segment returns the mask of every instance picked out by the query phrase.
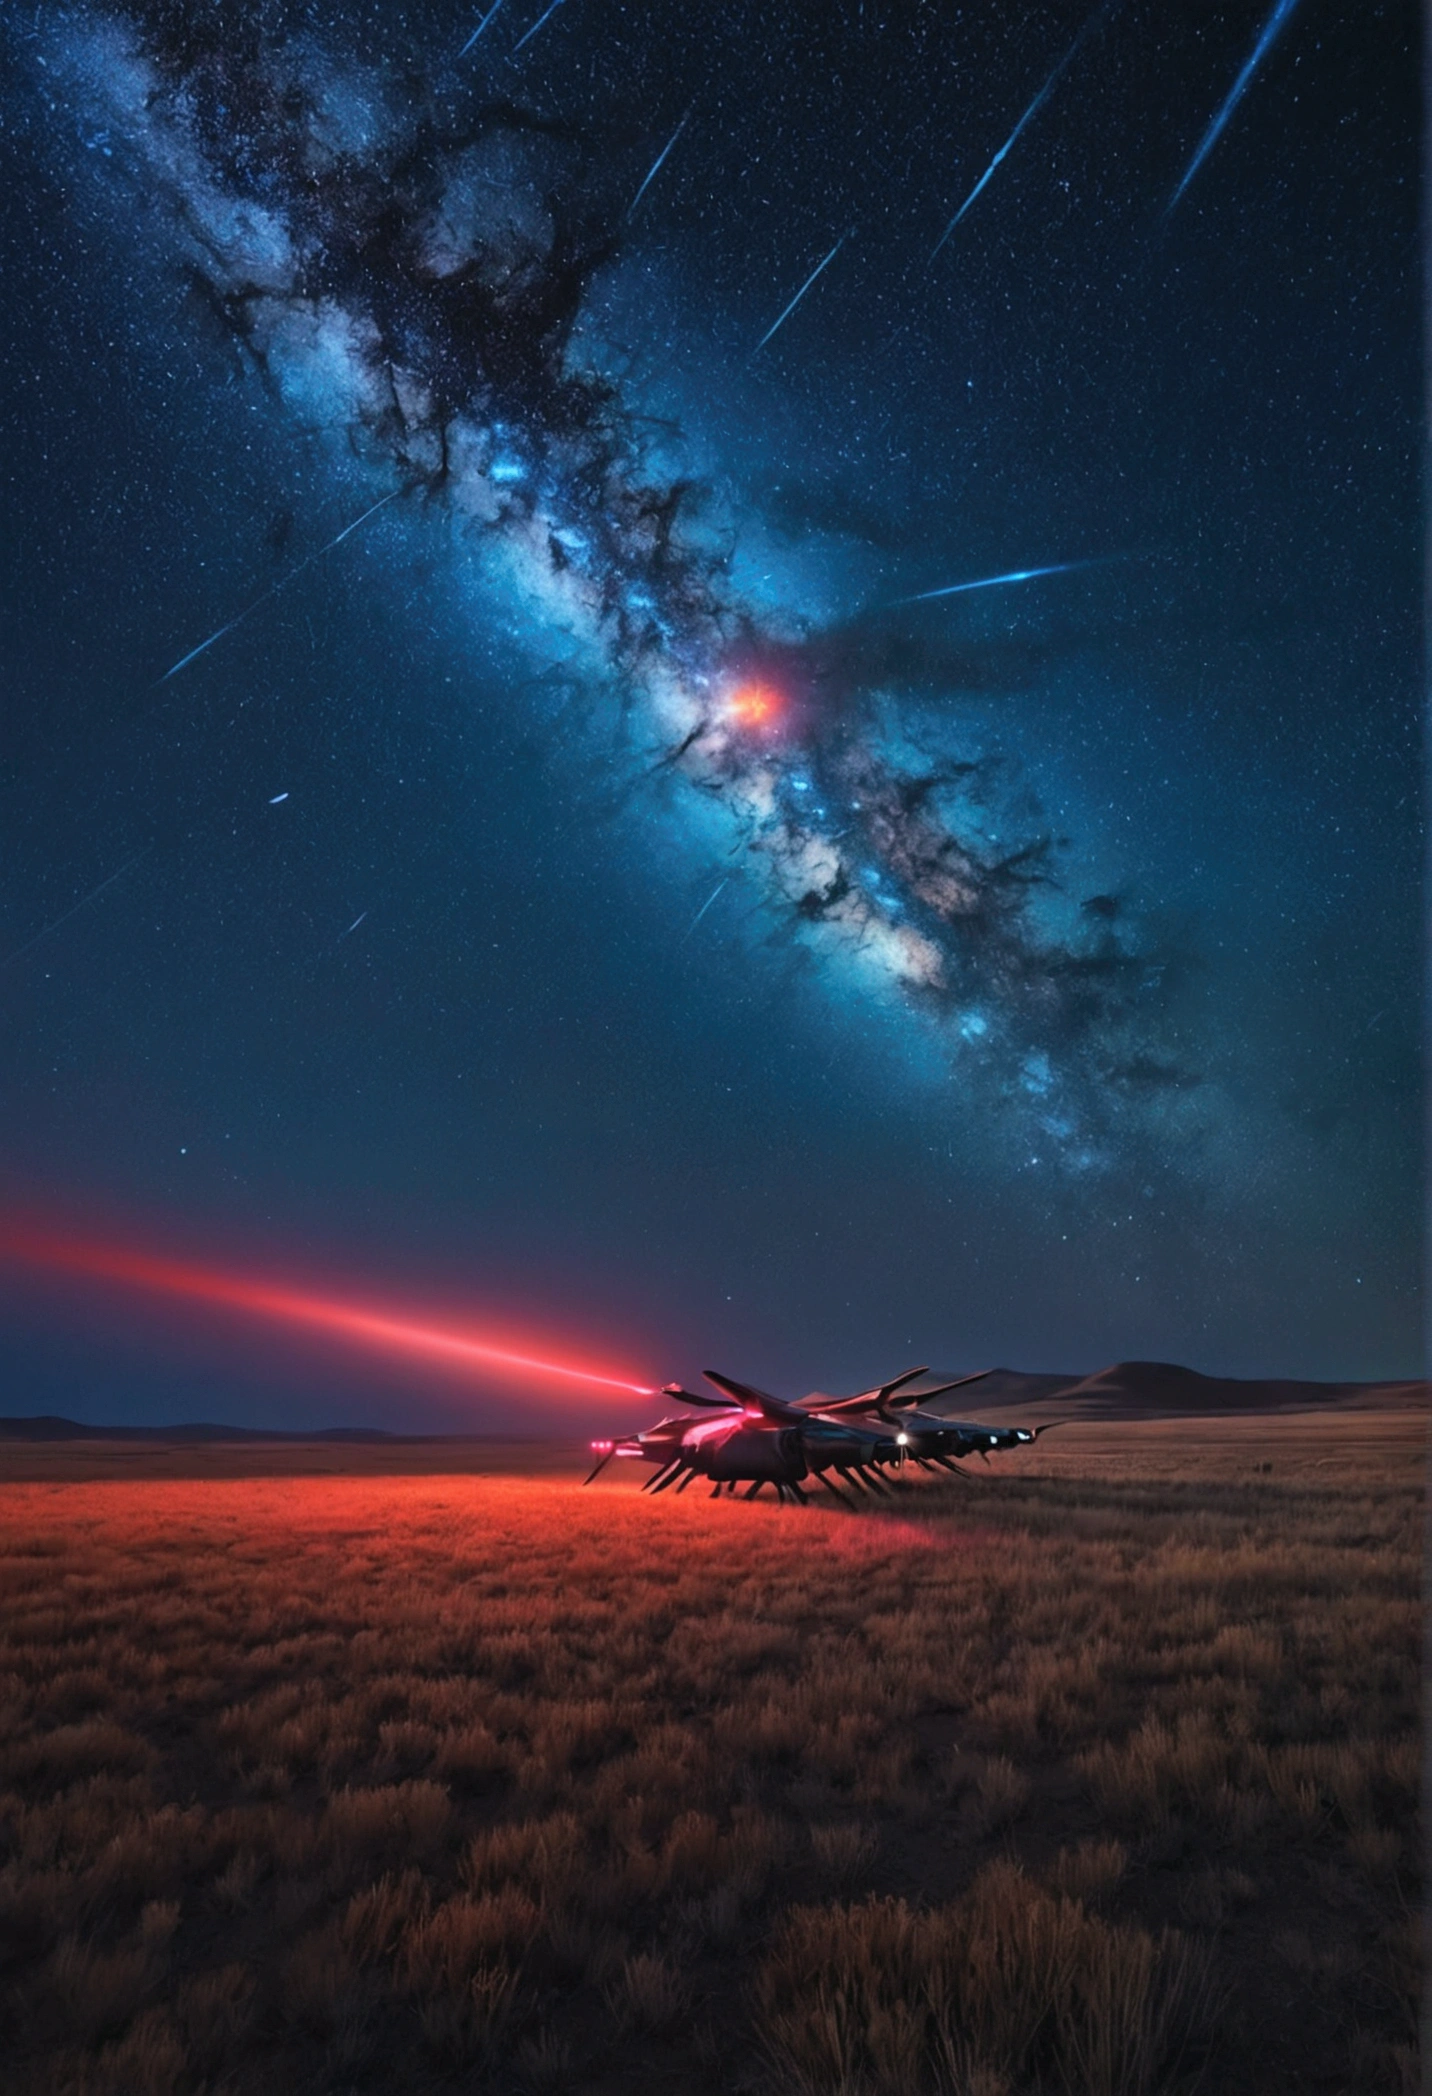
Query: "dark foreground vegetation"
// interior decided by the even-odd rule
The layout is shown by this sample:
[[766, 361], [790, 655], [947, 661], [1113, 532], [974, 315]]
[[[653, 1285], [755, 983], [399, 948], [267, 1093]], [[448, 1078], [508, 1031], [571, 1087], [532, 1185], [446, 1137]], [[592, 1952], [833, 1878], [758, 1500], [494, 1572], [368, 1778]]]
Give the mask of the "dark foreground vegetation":
[[1133, 1457], [1084, 1427], [966, 1488], [952, 1482], [863, 1514], [658, 1499], [540, 1479], [452, 1477], [70, 1483], [0, 1486], [0, 1940], [5, 2088], [19, 2096], [279, 2096], [288, 2091], [770, 2091], [802, 2096], [1149, 2096], [1198, 2087], [1218, 2096], [1417, 2090], [1420, 1471], [1417, 1424], [1353, 1417], [1310, 1438], [1284, 1419], [1217, 1441], [1198, 1429], [1150, 1431]]

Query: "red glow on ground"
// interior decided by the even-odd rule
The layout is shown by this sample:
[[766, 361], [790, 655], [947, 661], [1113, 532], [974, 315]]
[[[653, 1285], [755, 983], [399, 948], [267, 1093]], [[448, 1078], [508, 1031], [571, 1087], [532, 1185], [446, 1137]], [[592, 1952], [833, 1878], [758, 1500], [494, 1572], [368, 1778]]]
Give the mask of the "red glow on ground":
[[648, 1386], [573, 1359], [536, 1351], [539, 1346], [490, 1327], [438, 1324], [403, 1315], [388, 1307], [274, 1286], [249, 1277], [28, 1226], [0, 1223], [0, 1258], [92, 1279], [162, 1293], [299, 1327], [360, 1347], [425, 1358], [435, 1365], [480, 1370], [489, 1369], [646, 1396], [655, 1394]]
[[754, 729], [774, 726], [784, 711], [784, 700], [781, 693], [768, 683], [747, 680], [732, 692], [727, 704], [728, 715], [741, 726]]

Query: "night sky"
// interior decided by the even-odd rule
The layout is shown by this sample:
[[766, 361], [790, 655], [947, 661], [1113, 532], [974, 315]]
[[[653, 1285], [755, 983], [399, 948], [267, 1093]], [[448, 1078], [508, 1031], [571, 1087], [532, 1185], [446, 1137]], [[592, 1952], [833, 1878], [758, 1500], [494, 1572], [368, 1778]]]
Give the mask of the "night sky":
[[[1402, 1376], [1420, 1367], [1419, 18], [1409, 4], [877, 5], [508, 0], [480, 10], [137, 2], [123, 9], [8, 9], [3, 182], [5, 477], [0, 903], [0, 1220], [17, 1243], [31, 1226], [550, 1341], [655, 1383], [715, 1365], [782, 1391], [853, 1388], [916, 1362], [1085, 1369], [1136, 1356], [1240, 1375]], [[224, 1311], [0, 1261], [1, 1409], [124, 1421], [546, 1425], [573, 1399], [535, 1383], [435, 1375]]]

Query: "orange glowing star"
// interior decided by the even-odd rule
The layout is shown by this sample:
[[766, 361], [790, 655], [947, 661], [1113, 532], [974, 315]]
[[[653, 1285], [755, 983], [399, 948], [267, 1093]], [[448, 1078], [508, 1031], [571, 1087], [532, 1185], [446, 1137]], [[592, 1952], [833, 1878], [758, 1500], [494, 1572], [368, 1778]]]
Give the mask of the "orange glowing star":
[[757, 728], [769, 726], [780, 716], [783, 704], [780, 693], [767, 683], [751, 681], [741, 684], [730, 696], [727, 708], [730, 717], [744, 727]]

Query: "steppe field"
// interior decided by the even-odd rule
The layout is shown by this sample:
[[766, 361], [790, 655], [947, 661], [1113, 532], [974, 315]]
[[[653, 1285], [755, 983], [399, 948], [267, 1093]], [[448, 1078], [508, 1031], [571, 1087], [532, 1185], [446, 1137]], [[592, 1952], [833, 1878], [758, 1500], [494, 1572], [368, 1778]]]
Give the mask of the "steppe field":
[[114, 1452], [83, 1445], [0, 1453], [0, 2081], [10, 2096], [283, 2096], [292, 2092], [764, 2092], [764, 2096], [1288, 2096], [1419, 2091], [1423, 1419], [1370, 1412], [1072, 1426], [962, 1482], [925, 1480], [862, 1512], [639, 1495], [631, 1472], [582, 1491], [575, 1450], [544, 1464], [449, 1447], [423, 1475], [396, 1450]]

